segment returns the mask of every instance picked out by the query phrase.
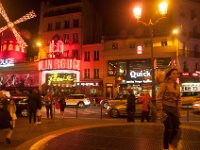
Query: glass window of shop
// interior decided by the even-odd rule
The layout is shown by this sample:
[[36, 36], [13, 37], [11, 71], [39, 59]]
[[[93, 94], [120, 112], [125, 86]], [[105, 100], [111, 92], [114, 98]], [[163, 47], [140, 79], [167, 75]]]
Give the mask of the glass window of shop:
[[[128, 60], [112, 61], [108, 61], [107, 66], [107, 72], [108, 76], [114, 76], [116, 81], [115, 82], [119, 88], [120, 89], [119, 93], [125, 91], [126, 91], [127, 87], [130, 86], [136, 90], [134, 91], [140, 91], [145, 89], [150, 91], [151, 89], [152, 78], [151, 59], [138, 59], [136, 60]], [[170, 64], [172, 60], [171, 58], [157, 58], [156, 61], [156, 69], [163, 70], [161, 69], [166, 69]], [[141, 93], [139, 92], [138, 92], [136, 93]]]

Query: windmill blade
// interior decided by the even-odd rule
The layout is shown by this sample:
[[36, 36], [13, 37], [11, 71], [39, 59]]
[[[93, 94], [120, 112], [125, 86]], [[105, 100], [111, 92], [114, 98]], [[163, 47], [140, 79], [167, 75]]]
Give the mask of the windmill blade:
[[37, 16], [36, 15], [34, 11], [33, 10], [31, 11], [25, 15], [15, 21], [14, 24], [18, 24], [25, 21], [33, 18]]
[[7, 23], [10, 22], [10, 21], [6, 12], [5, 13], [5, 9], [3, 7], [2, 3], [0, 1], [0, 13], [6, 21]]
[[0, 28], [0, 33], [7, 29], [8, 28], [7, 24], [6, 26]]
[[21, 49], [23, 49], [27, 47], [28, 46], [23, 39], [19, 34], [15, 28], [11, 28], [16, 39], [17, 39], [19, 46], [20, 44]]

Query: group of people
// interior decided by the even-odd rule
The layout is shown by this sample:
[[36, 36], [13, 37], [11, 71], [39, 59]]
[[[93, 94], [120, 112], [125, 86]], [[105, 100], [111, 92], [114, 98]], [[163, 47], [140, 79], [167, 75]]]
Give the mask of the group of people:
[[[178, 143], [181, 137], [180, 122], [180, 112], [181, 106], [180, 91], [180, 87], [178, 83], [177, 82], [177, 78], [179, 77], [179, 73], [177, 69], [175, 68], [170, 68], [170, 69], [166, 71], [164, 80], [163, 82], [159, 84], [159, 87], [156, 98], [156, 107], [152, 108], [157, 110], [151, 110], [152, 111], [156, 111], [157, 113], [157, 118], [162, 122], [164, 126], [163, 141], [164, 150], [172, 149], [176, 149], [178, 145]], [[142, 109], [141, 122], [145, 122], [144, 121], [145, 118], [149, 123], [149, 113], [151, 108], [151, 98], [149, 94], [148, 93], [144, 93], [140, 99], [138, 99], [142, 104]], [[128, 113], [127, 121], [130, 122], [134, 122], [134, 116], [136, 108], [135, 102], [136, 100], [135, 96], [132, 90], [133, 89], [128, 89], [127, 106], [127, 115]]]
[[[164, 124], [164, 128], [163, 141], [164, 150], [172, 149], [177, 146], [177, 137], [180, 138], [179, 134], [180, 130], [180, 110], [181, 106], [180, 93], [180, 85], [176, 82], [179, 75], [178, 71], [175, 67], [166, 71], [164, 82], [160, 83], [156, 99], [156, 104], [157, 118]], [[16, 110], [16, 106], [14, 100], [7, 101], [5, 97], [1, 97], [0, 106], [0, 129], [10, 129], [6, 137], [6, 142], [10, 144], [10, 139], [12, 135], [13, 130], [15, 127], [15, 122], [17, 118], [16, 113], [15, 115]], [[40, 94], [38, 90], [34, 89], [30, 94], [28, 100], [28, 113], [29, 123], [36, 123], [36, 116], [38, 116], [38, 122], [41, 122], [41, 111], [42, 103]], [[128, 89], [127, 106], [127, 115], [128, 113], [127, 122], [134, 122], [134, 116], [136, 108], [135, 101], [136, 99], [132, 89]], [[145, 118], [149, 123], [149, 113], [151, 109], [150, 104], [151, 98], [148, 92], [143, 94], [139, 101], [142, 102], [142, 109], [141, 122], [144, 122]], [[49, 91], [44, 98], [45, 102], [46, 112], [47, 118], [53, 118], [52, 108], [53, 102], [52, 96]], [[65, 117], [64, 116], [64, 110], [66, 106], [65, 101], [65, 97], [61, 94], [59, 97], [59, 101], [61, 114], [61, 118]]]
[[8, 130], [8, 132], [6, 136], [6, 141], [9, 145], [11, 141], [11, 139], [10, 141], [13, 131], [13, 130], [15, 127], [15, 122], [17, 119], [16, 112], [15, 114], [16, 110], [16, 106], [15, 103], [12, 99], [8, 101], [7, 99], [8, 97], [4, 95], [1, 95], [0, 102], [0, 129]]
[[[8, 130], [8, 132], [6, 136], [6, 141], [7, 143], [11, 143], [11, 139], [10, 141], [13, 131], [13, 130], [15, 127], [15, 123], [17, 119], [16, 110], [16, 106], [15, 101], [11, 98], [0, 92], [0, 129]], [[27, 95], [28, 97], [27, 104], [28, 116], [28, 120], [29, 124], [33, 124], [38, 125], [36, 124], [41, 124], [41, 114], [42, 102], [41, 95], [38, 89], [34, 89]], [[44, 101], [46, 109], [46, 113], [48, 120], [49, 118], [53, 119], [53, 114], [52, 110], [53, 104], [53, 98], [50, 92], [48, 92], [44, 97]], [[65, 104], [65, 98], [63, 94], [60, 94], [58, 102], [60, 107], [61, 118], [64, 118], [64, 110], [66, 105]]]

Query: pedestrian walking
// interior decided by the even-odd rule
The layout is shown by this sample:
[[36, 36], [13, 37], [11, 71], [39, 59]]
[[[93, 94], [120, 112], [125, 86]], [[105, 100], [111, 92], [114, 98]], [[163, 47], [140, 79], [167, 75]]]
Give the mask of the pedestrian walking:
[[14, 129], [15, 127], [15, 123], [17, 119], [16, 112], [16, 107], [15, 103], [13, 99], [12, 98], [8, 104], [8, 110], [10, 114], [10, 115], [12, 118], [12, 123]]
[[13, 133], [13, 131], [12, 118], [9, 111], [8, 110], [6, 105], [4, 105], [1, 101], [0, 104], [0, 129], [8, 130], [8, 132], [6, 136], [6, 139], [5, 139], [8, 144], [12, 143], [11, 142], [11, 137]]
[[28, 115], [30, 125], [32, 122], [33, 119], [33, 123], [36, 124], [36, 114], [37, 110], [40, 97], [39, 96], [37, 89], [33, 89], [30, 95], [29, 94], [28, 103]]
[[53, 119], [53, 115], [52, 110], [53, 101], [51, 95], [51, 94], [52, 93], [48, 92], [45, 97], [45, 101], [46, 113], [48, 120], [50, 115], [51, 119]]
[[163, 145], [165, 150], [168, 150], [169, 148], [174, 149], [177, 147], [177, 144], [180, 138], [180, 119], [179, 121], [180, 115], [181, 104], [180, 95], [180, 87], [178, 83], [177, 84], [177, 79], [179, 76], [178, 70], [176, 68], [172, 68], [167, 71], [166, 72], [165, 79], [163, 83], [160, 83], [159, 88], [157, 95], [156, 101], [157, 103], [157, 117], [163, 122], [164, 126]]
[[132, 92], [132, 89], [128, 89], [127, 105], [127, 114], [128, 112], [127, 122], [134, 122], [135, 118], [134, 120], [135, 110], [135, 96]]
[[41, 123], [42, 115], [41, 116], [42, 103], [41, 96], [39, 91], [37, 91], [38, 97], [38, 103], [37, 110], [36, 114], [37, 118], [36, 124], [41, 124], [42, 122]]
[[142, 106], [140, 107], [142, 107], [141, 122], [144, 122], [145, 118], [147, 122], [149, 122], [149, 118], [150, 106], [150, 100], [151, 98], [148, 91], [145, 91], [143, 95], [140, 97], [138, 99], [139, 102], [142, 102]]
[[65, 98], [64, 94], [61, 94], [60, 101], [59, 100], [60, 106], [60, 111], [61, 119], [65, 118], [64, 117], [64, 110], [66, 106]]

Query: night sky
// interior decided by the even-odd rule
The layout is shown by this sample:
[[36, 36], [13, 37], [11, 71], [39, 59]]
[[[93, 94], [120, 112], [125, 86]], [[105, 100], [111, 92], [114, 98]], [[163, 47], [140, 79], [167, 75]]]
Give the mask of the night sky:
[[[99, 11], [103, 18], [103, 34], [106, 36], [127, 34], [128, 30], [126, 29], [130, 28], [135, 20], [133, 17], [132, 11], [133, 5], [134, 0], [91, 0], [96, 3], [97, 10]], [[1, 0], [1, 2], [9, 17], [11, 21], [14, 21], [27, 13], [32, 10], [34, 10], [38, 16], [37, 17], [27, 21], [19, 24], [15, 26], [19, 31], [21, 31], [23, 37], [29, 45], [29, 52], [28, 52], [30, 56], [35, 54], [36, 53], [32, 51], [33, 45], [34, 47], [34, 42], [37, 37], [38, 28], [39, 20], [39, 15], [40, 3], [45, 0]], [[0, 27], [1, 27], [7, 24], [6, 23], [2, 17], [1, 15], [0, 17]]]

